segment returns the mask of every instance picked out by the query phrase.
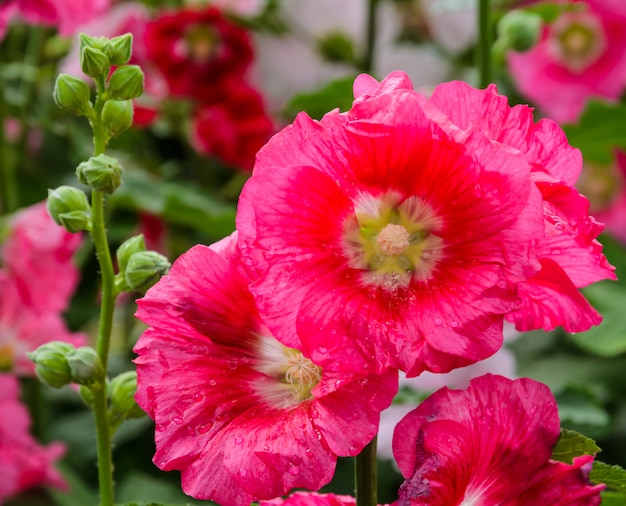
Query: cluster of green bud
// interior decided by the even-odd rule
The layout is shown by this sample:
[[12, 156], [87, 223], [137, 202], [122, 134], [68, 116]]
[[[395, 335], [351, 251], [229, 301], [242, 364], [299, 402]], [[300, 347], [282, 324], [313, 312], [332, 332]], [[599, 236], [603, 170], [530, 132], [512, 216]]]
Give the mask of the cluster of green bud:
[[159, 280], [161, 276], [165, 275], [168, 271], [171, 265], [166, 257], [154, 251], [147, 251], [143, 235], [137, 235], [125, 241], [118, 249], [116, 253], [119, 272], [116, 276], [115, 284], [116, 288], [119, 292], [128, 291], [136, 291], [144, 293]]
[[117, 159], [102, 154], [92, 157], [88, 160], [79, 164], [76, 170], [76, 174], [80, 182], [89, 186], [94, 190], [104, 192], [110, 194], [121, 185], [121, 176], [124, 170]]
[[[133, 119], [133, 109], [131, 100], [138, 97], [143, 93], [144, 75], [139, 66], [127, 64], [131, 57], [132, 41], [132, 33], [109, 39], [102, 37], [92, 37], [80, 33], [80, 60], [82, 71], [99, 83], [98, 90], [101, 108], [98, 112], [91, 100], [90, 90], [86, 83], [80, 79], [67, 74], [59, 74], [54, 89], [54, 99], [58, 106], [71, 113], [86, 117], [92, 122], [101, 120], [96, 116], [100, 115], [107, 142], [131, 126]], [[118, 67], [111, 73], [112, 66]]]
[[110, 401], [110, 413], [113, 423], [117, 420], [121, 420], [131, 418], [140, 418], [145, 416], [145, 412], [138, 406], [135, 400], [135, 396], [137, 389], [137, 375], [136, 371], [127, 371], [117, 376], [110, 382], [108, 390]]
[[53, 190], [48, 190], [47, 208], [50, 215], [57, 224], [63, 226], [70, 232], [74, 233], [91, 229], [91, 210], [85, 194], [82, 190], [69, 186], [61, 186]]
[[29, 358], [34, 362], [36, 375], [44, 383], [55, 388], [60, 388], [71, 383], [89, 386], [101, 382], [104, 377], [104, 368], [97, 352], [92, 348], [87, 346], [76, 348], [70, 343], [59, 341], [52, 341], [45, 344], [28, 354]]

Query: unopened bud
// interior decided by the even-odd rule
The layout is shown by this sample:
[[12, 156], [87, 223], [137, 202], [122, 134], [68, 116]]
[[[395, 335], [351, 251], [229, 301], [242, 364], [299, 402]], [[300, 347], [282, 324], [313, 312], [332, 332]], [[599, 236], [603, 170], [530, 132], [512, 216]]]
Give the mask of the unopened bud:
[[123, 169], [117, 159], [102, 154], [95, 157], [91, 157], [88, 161], [80, 163], [76, 170], [76, 172], [79, 180], [83, 183], [90, 186], [93, 190], [102, 191], [110, 194], [121, 185], [121, 176]]
[[92, 111], [92, 106], [90, 102], [90, 90], [86, 83], [82, 80], [68, 74], [61, 74], [57, 77], [54, 88], [53, 95], [56, 104], [61, 108], [73, 114], [81, 116], [89, 116]]
[[354, 44], [348, 35], [340, 31], [336, 31], [327, 34], [318, 40], [317, 43], [318, 51], [324, 60], [331, 62], [344, 62], [353, 63], [355, 60], [355, 53]]
[[85, 346], [76, 349], [68, 353], [66, 357], [70, 372], [72, 381], [81, 385], [90, 385], [97, 382], [103, 378], [104, 374], [104, 369], [100, 358], [95, 349]]
[[131, 100], [108, 100], [103, 107], [102, 116], [102, 123], [106, 133], [107, 139], [113, 138], [129, 128], [132, 124], [133, 120], [133, 108]]
[[536, 44], [539, 38], [543, 21], [540, 15], [522, 10], [511, 10], [502, 17], [497, 25], [498, 38], [503, 41], [500, 44], [516, 51], [527, 51]]
[[143, 252], [146, 250], [144, 238], [143, 234], [139, 234], [128, 239], [123, 243], [121, 244], [117, 250], [116, 255], [119, 271], [123, 274], [125, 272], [130, 258], [134, 253]]
[[138, 406], [135, 400], [135, 394], [137, 390], [137, 373], [134, 371], [129, 371], [119, 375], [111, 380], [109, 390], [112, 407], [117, 410], [120, 414], [126, 418], [139, 418], [145, 416], [145, 412]]
[[124, 275], [127, 285], [133, 290], [144, 292], [156, 283], [161, 277], [169, 271], [170, 263], [166, 257], [154, 251], [136, 252], [130, 256]]
[[58, 341], [52, 341], [42, 345], [32, 352], [28, 353], [28, 357], [34, 362], [36, 375], [43, 383], [55, 388], [60, 388], [72, 382], [71, 372], [67, 360], [67, 355], [75, 350], [74, 346], [66, 342]]
[[110, 40], [106, 49], [106, 53], [112, 65], [118, 66], [126, 64], [130, 59], [132, 51], [132, 47], [133, 37], [131, 33], [127, 33], [113, 38]]
[[139, 97], [143, 93], [144, 79], [144, 74], [138, 65], [124, 65], [117, 68], [112, 75], [109, 81], [107, 91], [110, 98], [117, 100], [127, 100]]
[[80, 56], [80, 60], [82, 71], [87, 75], [91, 77], [97, 77], [109, 74], [108, 73], [111, 65], [108, 58], [104, 52], [93, 47], [85, 46], [82, 50]]
[[69, 186], [62, 186], [52, 190], [48, 190], [47, 208], [50, 215], [57, 224], [62, 226], [72, 233], [90, 229], [91, 225], [91, 211], [85, 193], [77, 188]]

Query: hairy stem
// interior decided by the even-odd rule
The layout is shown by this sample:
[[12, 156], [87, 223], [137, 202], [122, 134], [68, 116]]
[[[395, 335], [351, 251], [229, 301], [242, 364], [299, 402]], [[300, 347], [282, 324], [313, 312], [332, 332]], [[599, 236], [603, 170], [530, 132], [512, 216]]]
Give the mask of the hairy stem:
[[491, 69], [491, 54], [493, 42], [489, 0], [479, 0], [478, 9], [478, 29], [479, 39], [477, 47], [477, 62], [479, 74], [479, 84], [481, 88], [485, 88], [492, 82]]
[[363, 450], [360, 454], [355, 457], [355, 493], [357, 506], [377, 506], [377, 465], [376, 446], [377, 441], [376, 436]]

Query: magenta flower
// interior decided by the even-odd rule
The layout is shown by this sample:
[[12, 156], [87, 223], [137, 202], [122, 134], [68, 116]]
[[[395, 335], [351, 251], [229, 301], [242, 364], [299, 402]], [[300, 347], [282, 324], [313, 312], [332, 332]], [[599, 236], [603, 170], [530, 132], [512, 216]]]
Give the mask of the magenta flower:
[[443, 387], [400, 421], [394, 433], [394, 454], [399, 467], [406, 480], [400, 489], [398, 505], [425, 506], [495, 506], [504, 505], [517, 506], [558, 504], [564, 506], [592, 506], [600, 504], [600, 495], [603, 485], [590, 486], [587, 476], [594, 456], [587, 455], [575, 458], [572, 465], [551, 460], [552, 450], [559, 437], [560, 425], [556, 403], [548, 387], [528, 378], [513, 380], [489, 374], [473, 380], [467, 390], [451, 390]]
[[297, 492], [285, 498], [277, 498], [272, 500], [260, 501], [258, 506], [355, 506], [356, 502], [354, 497], [344, 495], [328, 494], [321, 494], [313, 492]]
[[211, 247], [195, 246], [175, 262], [169, 275], [161, 279], [139, 302], [138, 317], [150, 326], [136, 344], [138, 380], [137, 402], [156, 422], [156, 451], [154, 462], [161, 470], [181, 470], [183, 491], [196, 498], [213, 500], [225, 506], [249, 504], [253, 500], [275, 498], [297, 487], [318, 489], [332, 479], [337, 457], [357, 454], [377, 433], [379, 412], [389, 405], [397, 390], [397, 373], [393, 370], [377, 376], [325, 372], [300, 352], [274, 339], [262, 322], [248, 288], [250, 280], [239, 262], [234, 238], [230, 237]]
[[509, 52], [507, 58], [512, 77], [521, 93], [539, 106], [542, 112], [558, 122], [575, 122], [583, 110], [586, 101], [592, 96], [615, 100], [626, 90], [626, 4], [609, 0], [588, 0], [575, 2], [581, 9], [563, 13], [554, 23], [544, 27], [540, 41], [530, 50], [523, 53]]
[[[563, 132], [552, 122], [533, 124], [529, 108], [512, 108], [492, 89], [480, 92], [458, 82], [437, 86], [431, 100], [414, 91], [406, 75], [396, 71], [379, 83], [365, 75], [355, 81], [355, 103], [348, 113], [329, 112], [319, 123], [302, 114], [259, 152], [253, 173], [240, 198], [237, 221], [241, 248], [246, 261], [262, 275], [251, 287], [266, 325], [284, 343], [298, 349], [326, 368], [357, 371], [399, 367], [412, 377], [423, 371], [444, 372], [487, 358], [501, 346], [503, 317], [525, 306], [524, 318], [533, 311], [543, 315], [547, 301], [530, 297], [520, 299], [520, 285], [539, 271], [547, 235], [545, 207], [555, 208], [549, 216], [564, 214], [564, 226], [552, 226], [548, 232], [582, 244], [568, 253], [567, 261], [585, 255], [580, 264], [607, 264], [594, 239], [600, 227], [587, 216], [582, 197], [567, 195], [561, 210], [561, 201], [538, 191], [539, 183], [569, 190], [580, 166], [580, 154], [568, 146]], [[593, 266], [578, 270], [564, 290], [613, 275], [609, 268]], [[567, 291], [562, 312], [578, 314]], [[553, 262], [569, 273], [556, 250], [544, 262]], [[587, 329], [596, 320], [591, 317], [580, 324]], [[566, 324], [567, 318], [549, 320], [554, 325]]]
[[66, 489], [66, 484], [60, 474], [54, 469], [53, 465], [65, 451], [61, 443], [53, 443], [46, 447], [40, 446], [29, 433], [30, 425], [30, 419], [27, 410], [19, 401], [18, 382], [15, 377], [0, 373], [0, 477], [0, 504], [23, 491], [36, 486], [51, 486], [62, 489]]
[[110, 0], [6, 0], [0, 4], [0, 40], [4, 37], [8, 23], [14, 17], [19, 17], [31, 24], [39, 24], [57, 27], [60, 35], [66, 36], [74, 34], [78, 27], [102, 13], [110, 5]]

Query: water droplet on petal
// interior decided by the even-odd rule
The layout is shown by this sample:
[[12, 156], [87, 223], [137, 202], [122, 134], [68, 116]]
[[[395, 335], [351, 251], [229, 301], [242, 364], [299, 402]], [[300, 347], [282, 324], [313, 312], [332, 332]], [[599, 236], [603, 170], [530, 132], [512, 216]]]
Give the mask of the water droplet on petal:
[[325, 347], [319, 347], [318, 350], [319, 353], [322, 354], [326, 354], [328, 351], [329, 350]]
[[318, 410], [314, 408], [314, 409], [311, 410], [311, 418], [313, 419], [317, 419], [319, 418], [319, 414]]
[[247, 476], [247, 470], [244, 468], [240, 468], [238, 473], [242, 478]]
[[455, 328], [459, 325], [457, 321], [453, 320], [450, 323], [451, 327]]
[[434, 321], [435, 325], [440, 326], [444, 323], [443, 322], [442, 319], [438, 318], [437, 317]]
[[210, 380], [209, 383], [210, 386], [216, 386], [217, 384], [218, 383], [214, 380]]
[[243, 441], [243, 437], [241, 436], [236, 436], [234, 442], [235, 440], [235, 444], [241, 444]]
[[198, 402], [202, 401], [202, 400], [204, 396], [200, 393], [195, 393], [192, 398], [194, 402]]
[[182, 417], [178, 416], [176, 416], [172, 418], [172, 421], [177, 424], [180, 425], [184, 422], [183, 421]]
[[198, 430], [198, 433], [203, 434], [205, 434], [212, 428], [213, 424], [212, 422], [208, 422], [207, 424], [200, 425], [197, 430]]
[[166, 430], [166, 425], [162, 424], [156, 424], [155, 428], [157, 432], [162, 432]]
[[289, 465], [289, 473], [295, 476], [299, 475], [300, 473], [300, 467], [291, 463]]

